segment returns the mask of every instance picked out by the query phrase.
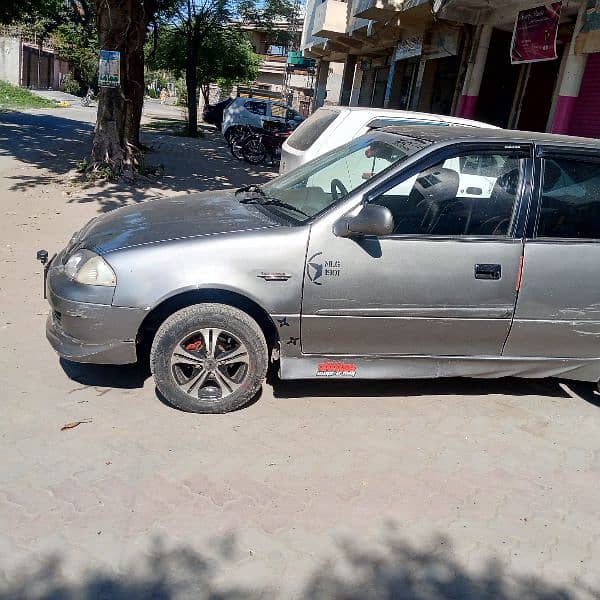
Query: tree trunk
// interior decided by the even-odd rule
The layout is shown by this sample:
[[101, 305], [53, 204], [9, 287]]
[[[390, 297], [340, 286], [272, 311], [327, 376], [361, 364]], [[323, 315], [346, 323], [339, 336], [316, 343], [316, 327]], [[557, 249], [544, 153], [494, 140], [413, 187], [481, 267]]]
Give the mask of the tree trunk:
[[186, 84], [187, 96], [188, 118], [188, 136], [197, 137], [198, 117], [198, 105], [197, 90], [198, 86], [197, 79], [197, 52], [195, 51], [193, 39], [188, 42], [188, 53], [186, 63]]
[[134, 170], [140, 159], [140, 125], [144, 93], [144, 57], [143, 50], [148, 22], [152, 16], [145, 11], [144, 4], [138, 0], [96, 0], [96, 17], [100, 46], [104, 50], [115, 50], [120, 52], [120, 87], [114, 88], [101, 87], [92, 153], [92, 169], [107, 165], [114, 174], [120, 175], [124, 171]]

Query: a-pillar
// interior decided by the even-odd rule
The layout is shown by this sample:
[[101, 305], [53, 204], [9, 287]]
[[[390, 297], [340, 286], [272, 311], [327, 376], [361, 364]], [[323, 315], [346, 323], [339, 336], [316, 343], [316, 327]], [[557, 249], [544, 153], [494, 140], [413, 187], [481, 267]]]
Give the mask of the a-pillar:
[[581, 84], [585, 69], [587, 60], [587, 54], [575, 54], [576, 37], [581, 28], [581, 21], [587, 5], [587, 2], [582, 2], [581, 6], [570, 45], [560, 84], [558, 95], [555, 102], [554, 113], [550, 129], [551, 133], [568, 134], [570, 130], [570, 126], [576, 102], [579, 95]]
[[476, 43], [477, 45], [471, 54], [471, 59], [468, 66], [463, 87], [462, 93], [457, 106], [456, 116], [467, 118], [472, 118], [474, 117], [486, 62], [493, 28], [491, 25], [482, 25], [479, 30], [479, 34]]
[[320, 59], [318, 66], [316, 80], [313, 107], [313, 111], [323, 106], [327, 93], [327, 83], [329, 72], [329, 68], [330, 62]]
[[350, 104], [350, 100], [356, 67], [357, 56], [348, 54], [344, 66], [342, 82], [342, 87], [340, 97], [340, 105], [347, 106]]

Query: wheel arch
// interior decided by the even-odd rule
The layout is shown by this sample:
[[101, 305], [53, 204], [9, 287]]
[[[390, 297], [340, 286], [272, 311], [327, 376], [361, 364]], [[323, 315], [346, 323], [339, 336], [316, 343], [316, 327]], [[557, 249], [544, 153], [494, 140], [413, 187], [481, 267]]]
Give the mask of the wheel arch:
[[274, 322], [268, 312], [254, 300], [243, 294], [236, 291], [215, 287], [183, 290], [161, 300], [145, 317], [138, 330], [137, 339], [138, 353], [148, 354], [157, 330], [166, 319], [179, 310], [195, 304], [210, 303], [219, 303], [235, 307], [243, 311], [255, 320], [264, 334], [268, 347], [272, 348], [280, 339]]

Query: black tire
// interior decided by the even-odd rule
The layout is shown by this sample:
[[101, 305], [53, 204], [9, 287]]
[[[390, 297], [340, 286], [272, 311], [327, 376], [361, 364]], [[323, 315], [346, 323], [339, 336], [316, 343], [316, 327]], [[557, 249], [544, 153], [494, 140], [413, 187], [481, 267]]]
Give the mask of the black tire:
[[[249, 403], [259, 390], [266, 375], [268, 364], [268, 348], [262, 331], [256, 322], [244, 312], [231, 306], [220, 304], [198, 304], [183, 309], [175, 313], [165, 320], [158, 330], [154, 338], [150, 355], [150, 367], [158, 390], [170, 404], [184, 411], [200, 413], [226, 413], [239, 408]], [[247, 348], [248, 364], [244, 368], [245, 375], [236, 389], [224, 397], [205, 398], [192, 396], [181, 388], [174, 371], [179, 367], [171, 365], [175, 350], [182, 348], [181, 341], [201, 330], [210, 328], [224, 330], [239, 340]]]
[[244, 158], [242, 150], [246, 134], [244, 132], [240, 132], [231, 136], [230, 149], [231, 154], [237, 159], [241, 160]]
[[243, 158], [249, 163], [253, 165], [257, 165], [263, 163], [267, 156], [267, 151], [262, 141], [259, 136], [252, 136], [245, 141], [242, 147]]

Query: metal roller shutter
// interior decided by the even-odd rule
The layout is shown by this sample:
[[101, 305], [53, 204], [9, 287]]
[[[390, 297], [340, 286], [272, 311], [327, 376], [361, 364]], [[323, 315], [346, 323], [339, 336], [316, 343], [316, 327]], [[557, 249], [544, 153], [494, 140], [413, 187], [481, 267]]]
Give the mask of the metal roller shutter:
[[375, 69], [371, 69], [363, 72], [358, 102], [358, 106], [370, 106], [372, 97], [375, 78], [376, 73]]
[[600, 53], [589, 54], [580, 91], [571, 120], [570, 131], [571, 135], [576, 135], [588, 137], [600, 138]]

